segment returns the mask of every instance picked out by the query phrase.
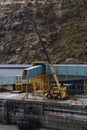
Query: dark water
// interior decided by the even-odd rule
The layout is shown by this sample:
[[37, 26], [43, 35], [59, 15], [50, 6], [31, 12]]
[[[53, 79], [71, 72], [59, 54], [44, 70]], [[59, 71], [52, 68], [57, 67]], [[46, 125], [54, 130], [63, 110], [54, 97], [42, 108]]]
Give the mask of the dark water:
[[[18, 130], [17, 126], [13, 125], [6, 125], [0, 124], [0, 130]], [[36, 130], [52, 130], [52, 129], [40, 128], [38, 129], [33, 129]]]
[[18, 130], [17, 127], [18, 126], [12, 125], [6, 125], [0, 124], [0, 130]]

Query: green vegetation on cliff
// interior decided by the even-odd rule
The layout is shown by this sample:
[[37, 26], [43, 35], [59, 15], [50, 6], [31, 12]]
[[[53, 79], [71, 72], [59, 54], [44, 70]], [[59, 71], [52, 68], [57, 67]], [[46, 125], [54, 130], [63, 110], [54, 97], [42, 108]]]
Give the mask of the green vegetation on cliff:
[[87, 55], [86, 57], [87, 51], [87, 0], [58, 0], [54, 1], [50, 0], [46, 2], [44, 3], [46, 4], [40, 2], [40, 4], [38, 1], [33, 4], [31, 2], [27, 2], [26, 5], [14, 4], [9, 5], [3, 8], [4, 12], [3, 17], [0, 17], [0, 62], [3, 63], [30, 63], [35, 60], [46, 60], [46, 59], [43, 53], [37, 36], [32, 25], [32, 19], [36, 22], [38, 30], [40, 33], [41, 38], [46, 41], [47, 41], [45, 45], [46, 47], [52, 62], [55, 63], [65, 63], [69, 60], [66, 59], [72, 59], [71, 64], [72, 62], [77, 63], [87, 63]]

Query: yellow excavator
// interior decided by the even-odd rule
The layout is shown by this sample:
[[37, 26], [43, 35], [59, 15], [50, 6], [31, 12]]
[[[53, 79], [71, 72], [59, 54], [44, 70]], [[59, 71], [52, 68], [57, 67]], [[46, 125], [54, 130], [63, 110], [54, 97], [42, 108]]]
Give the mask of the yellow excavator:
[[67, 92], [67, 88], [63, 86], [60, 85], [59, 81], [58, 76], [57, 76], [52, 64], [51, 63], [50, 59], [48, 55], [48, 53], [45, 46], [45, 43], [41, 38], [37, 29], [36, 24], [34, 21], [32, 23], [35, 31], [39, 39], [39, 43], [40, 43], [43, 49], [43, 51], [46, 57], [49, 64], [50, 69], [52, 73], [52, 75], [55, 81], [56, 85], [56, 87], [50, 87], [50, 89], [45, 92], [44, 91], [44, 96], [48, 98], [49, 99], [53, 98], [62, 99], [66, 99], [68, 96]]

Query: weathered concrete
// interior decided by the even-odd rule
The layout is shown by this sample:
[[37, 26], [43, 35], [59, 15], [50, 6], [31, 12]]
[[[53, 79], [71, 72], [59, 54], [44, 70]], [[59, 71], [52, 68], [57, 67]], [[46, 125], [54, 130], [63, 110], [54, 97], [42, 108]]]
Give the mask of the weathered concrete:
[[[49, 100], [43, 97], [39, 96], [34, 97], [32, 93], [27, 96], [28, 98], [27, 100], [26, 97], [26, 93], [14, 94], [8, 92], [6, 93], [0, 93], [0, 102], [3, 104], [3, 100], [6, 101], [7, 101], [7, 103], [6, 108], [8, 106], [8, 112], [9, 117], [5, 119], [8, 119], [7, 122], [14, 123], [16, 123], [18, 118], [22, 115], [26, 115], [30, 117], [35, 117], [33, 118], [39, 119], [43, 127], [45, 126], [46, 127], [55, 129], [70, 130], [79, 130], [84, 126], [87, 124], [87, 100], [85, 96], [81, 97], [71, 98], [67, 100]], [[4, 110], [2, 105], [1, 105], [0, 119], [1, 120], [4, 122], [4, 114], [3, 116]], [[1, 115], [3, 118], [1, 119]], [[6, 113], [5, 114], [6, 116]]]

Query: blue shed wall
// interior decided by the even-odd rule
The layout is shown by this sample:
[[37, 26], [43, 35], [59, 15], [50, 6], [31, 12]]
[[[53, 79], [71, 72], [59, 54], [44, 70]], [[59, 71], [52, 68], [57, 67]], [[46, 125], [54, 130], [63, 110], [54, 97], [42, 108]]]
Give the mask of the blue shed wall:
[[[59, 80], [64, 80], [62, 79], [67, 80], [69, 80], [74, 79], [72, 80], [79, 79], [87, 79], [87, 65], [83, 65], [79, 64], [80, 65], [76, 64], [78, 65], [74, 64], [69, 64], [71, 65], [65, 64], [60, 64], [56, 65], [57, 64], [53, 65], [53, 67], [57, 75], [59, 75]], [[50, 69], [49, 64], [47, 64], [46, 69], [46, 73], [48, 74], [52, 74], [51, 70]]]

